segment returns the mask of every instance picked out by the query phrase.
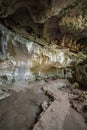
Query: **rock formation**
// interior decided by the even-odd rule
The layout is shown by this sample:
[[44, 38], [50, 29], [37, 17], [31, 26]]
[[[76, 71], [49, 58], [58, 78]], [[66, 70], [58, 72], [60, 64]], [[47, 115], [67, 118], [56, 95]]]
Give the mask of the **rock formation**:
[[[13, 1], [7, 0], [1, 0], [0, 3], [0, 23], [1, 21], [0, 28], [0, 52], [1, 72], [0, 74], [3, 79], [4, 73], [8, 78], [7, 73], [11, 74], [12, 79], [16, 78], [18, 73], [22, 73], [19, 75], [23, 75], [24, 72], [27, 77], [28, 81], [30, 76], [31, 77], [35, 79], [35, 77], [42, 77], [56, 76], [64, 78], [65, 77], [69, 78], [74, 76], [75, 74], [75, 79], [79, 82], [83, 84], [84, 84], [85, 78], [83, 82], [83, 78], [78, 79], [81, 75], [81, 73], [84, 73], [84, 77], [85, 76], [87, 75], [86, 66], [87, 54], [86, 56], [87, 50], [87, 4], [86, 0], [61, 0], [46, 0], [42, 1], [38, 0], [37, 1], [33, 0], [11, 0]], [[85, 66], [85, 68], [84, 72], [82, 72], [78, 69], [79, 63], [81, 67]], [[3, 68], [5, 63], [9, 68], [8, 71], [6, 67], [6, 72], [4, 72]], [[13, 66], [14, 69], [10, 68], [10, 65]], [[9, 71], [9, 69], [11, 69], [11, 72], [7, 72]], [[83, 61], [84, 63], [86, 65], [83, 65]], [[18, 72], [18, 68], [20, 68], [19, 70]], [[85, 84], [87, 85], [86, 81]], [[23, 81], [23, 76], [22, 79]]]
[[0, 130], [32, 130], [55, 130], [78, 130], [87, 130], [86, 122], [87, 123], [87, 67], [87, 0], [0, 0]]

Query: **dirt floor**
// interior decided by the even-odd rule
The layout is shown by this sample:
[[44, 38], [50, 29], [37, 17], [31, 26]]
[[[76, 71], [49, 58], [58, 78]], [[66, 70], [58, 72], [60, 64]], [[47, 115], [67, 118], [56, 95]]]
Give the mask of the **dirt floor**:
[[74, 130], [87, 130], [87, 92], [76, 89], [75, 89], [71, 91], [70, 88], [71, 85], [68, 80], [64, 79], [55, 79], [57, 80], [38, 81], [34, 83], [30, 83], [29, 85], [17, 84], [16, 86], [7, 88], [0, 88], [2, 90], [0, 96], [0, 130]]
[[[37, 119], [38, 114], [41, 112], [40, 105], [40, 104], [44, 102], [44, 101], [49, 102], [49, 97], [47, 97], [44, 93], [39, 90], [36, 92], [32, 91], [34, 90], [28, 90], [28, 89], [25, 91], [16, 92], [11, 90], [10, 89], [11, 94], [12, 95], [7, 98], [2, 100], [0, 100], [0, 130], [31, 130], [33, 126]], [[39, 93], [37, 92], [40, 91]]]

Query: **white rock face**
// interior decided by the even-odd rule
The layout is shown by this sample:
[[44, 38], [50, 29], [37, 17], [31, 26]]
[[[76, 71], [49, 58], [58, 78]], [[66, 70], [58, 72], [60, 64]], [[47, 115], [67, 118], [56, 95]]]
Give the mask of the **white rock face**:
[[[17, 80], [20, 82], [24, 82], [25, 80], [29, 81], [32, 79], [38, 78], [38, 76], [41, 77], [57, 76], [62, 78], [71, 77], [72, 77], [72, 72], [71, 68], [76, 66], [77, 65], [81, 62], [85, 60], [87, 56], [81, 52], [77, 53], [72, 52], [68, 49], [60, 48], [58, 48], [58, 46], [54, 44], [50, 45], [42, 46], [30, 40], [28, 40], [24, 38], [20, 35], [14, 33], [8, 30], [3, 26], [2, 26], [1, 30], [2, 36], [1, 43], [6, 43], [6, 48], [4, 48], [4, 51], [2, 46], [2, 50], [1, 57], [0, 70], [0, 77], [7, 76], [7, 79], [11, 79]], [[4, 33], [2, 33], [2, 31], [4, 28]], [[8, 32], [8, 36], [7, 38], [7, 34]], [[2, 63], [2, 58], [3, 60], [3, 62]], [[2, 57], [6, 57], [4, 58]], [[4, 37], [6, 38], [3, 38]], [[66, 68], [68, 69], [65, 69]]]

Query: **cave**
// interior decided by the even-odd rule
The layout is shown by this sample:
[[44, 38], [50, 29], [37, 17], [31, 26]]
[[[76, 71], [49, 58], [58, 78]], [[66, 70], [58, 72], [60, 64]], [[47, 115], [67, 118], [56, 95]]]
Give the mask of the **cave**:
[[36, 0], [0, 0], [0, 130], [87, 130], [87, 0]]

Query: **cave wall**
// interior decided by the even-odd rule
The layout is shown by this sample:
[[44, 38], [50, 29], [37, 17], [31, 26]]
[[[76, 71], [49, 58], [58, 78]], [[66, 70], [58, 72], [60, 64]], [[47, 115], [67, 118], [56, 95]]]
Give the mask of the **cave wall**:
[[[1, 24], [0, 23], [1, 30], [0, 28], [1, 34], [0, 43], [3, 43], [1, 44], [0, 59], [0, 75], [1, 85], [5, 82], [9, 84], [9, 83], [12, 84], [16, 82], [25, 82], [27, 83], [36, 80], [41, 79], [45, 79], [50, 77], [63, 78], [73, 78], [75, 79], [77, 74], [77, 80], [81, 79], [82, 76], [82, 84], [83, 83], [84, 85], [83, 78], [85, 77], [84, 81], [86, 81], [86, 70], [87, 66], [85, 65], [84, 67], [84, 65], [78, 68], [79, 64], [83, 63], [87, 59], [87, 55], [83, 52], [81, 51], [77, 52], [77, 50], [73, 51], [72, 51], [68, 48], [58, 47], [58, 45], [54, 44], [55, 43], [48, 45], [40, 45], [36, 42], [25, 38], [20, 35], [9, 30]], [[83, 75], [81, 76], [80, 74], [82, 69], [81, 68], [81, 67], [85, 68], [84, 69]], [[60, 42], [64, 42], [64, 37], [63, 40]], [[75, 73], [75, 71], [76, 72], [76, 76]], [[80, 72], [79, 71], [80, 68]]]
[[1, 83], [5, 81], [6, 83], [9, 79], [9, 82], [13, 82], [16, 80], [23, 81], [27, 80], [28, 82], [32, 80], [54, 76], [61, 78], [70, 78], [72, 77], [77, 81], [83, 84], [87, 84], [86, 77], [87, 79], [87, 1], [85, 0], [43, 0], [20, 0], [11, 0], [13, 1], [7, 0], [0, 0], [0, 56], [0, 69]]

